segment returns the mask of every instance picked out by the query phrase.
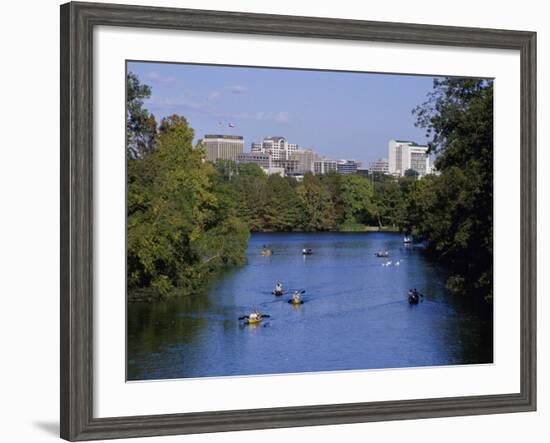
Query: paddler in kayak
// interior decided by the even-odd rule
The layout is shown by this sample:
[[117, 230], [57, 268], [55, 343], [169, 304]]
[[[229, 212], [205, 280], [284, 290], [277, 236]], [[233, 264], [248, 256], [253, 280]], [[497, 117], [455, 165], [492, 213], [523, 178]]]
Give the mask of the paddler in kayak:
[[303, 304], [303, 300], [301, 298], [301, 291], [295, 291], [292, 296], [292, 297], [289, 301], [290, 304], [297, 305]]
[[276, 296], [282, 296], [284, 292], [282, 283], [281, 282], [277, 282], [274, 289], [273, 288], [272, 294]]
[[274, 253], [273, 252], [267, 245], [263, 245], [263, 249], [261, 253], [261, 255], [266, 256], [270, 256]]
[[261, 322], [263, 318], [269, 318], [270, 316], [265, 314], [261, 314], [259, 310], [253, 310], [249, 315], [245, 316], [239, 317], [239, 320], [246, 320], [246, 323], [250, 325], [255, 324], [257, 324]]
[[408, 294], [408, 300], [410, 304], [418, 304], [422, 295], [415, 288], [413, 289], [409, 289]]
[[262, 317], [260, 312], [256, 310], [257, 311], [253, 311], [248, 317], [248, 323], [250, 324], [257, 323], [261, 321]]

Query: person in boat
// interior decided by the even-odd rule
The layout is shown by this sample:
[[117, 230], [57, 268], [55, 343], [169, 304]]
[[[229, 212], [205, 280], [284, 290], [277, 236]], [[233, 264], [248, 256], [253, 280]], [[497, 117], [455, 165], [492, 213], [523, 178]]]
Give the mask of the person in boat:
[[302, 254], [305, 255], [311, 255], [313, 253], [311, 248], [305, 248], [303, 249], [302, 250]]
[[290, 303], [295, 304], [302, 304], [303, 302], [301, 299], [301, 295], [300, 291], [295, 291], [292, 296], [292, 298], [290, 301]]
[[248, 321], [255, 322], [255, 321], [259, 321], [261, 318], [261, 314], [258, 310], [254, 310], [256, 311], [251, 312], [249, 316], [248, 317]]
[[273, 291], [271, 292], [275, 295], [283, 295], [283, 286], [281, 282], [277, 282]]
[[419, 298], [420, 296], [416, 288], [412, 289], [409, 289], [408, 294], [409, 303], [413, 304], [417, 304], [419, 302]]

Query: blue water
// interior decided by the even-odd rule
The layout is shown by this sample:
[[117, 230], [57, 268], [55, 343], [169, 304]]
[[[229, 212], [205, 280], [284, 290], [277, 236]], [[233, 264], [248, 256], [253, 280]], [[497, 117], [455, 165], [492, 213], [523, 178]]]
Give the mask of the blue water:
[[[279, 233], [252, 235], [247, 252], [248, 264], [214, 275], [206, 293], [192, 297], [181, 297], [155, 303], [130, 304], [128, 308], [128, 380], [135, 380], [281, 373], [484, 363], [492, 362], [492, 322], [458, 297], [450, 295], [444, 287], [447, 271], [436, 263], [431, 262], [416, 248], [403, 245], [401, 235], [389, 233]], [[304, 289], [304, 305], [294, 306], [287, 303], [290, 295], [275, 297], [270, 293], [276, 281], [282, 281], [286, 289]], [[255, 326], [246, 326], [238, 317], [249, 313], [253, 308], [271, 316]], [[419, 305], [408, 305], [407, 289], [414, 286], [425, 296]], [[260, 253], [265, 243], [275, 251], [272, 256], [264, 257]], [[374, 252], [387, 249], [390, 253], [389, 259], [376, 258]], [[313, 248], [314, 255], [302, 256], [301, 248]], [[381, 265], [391, 259], [392, 266]]]

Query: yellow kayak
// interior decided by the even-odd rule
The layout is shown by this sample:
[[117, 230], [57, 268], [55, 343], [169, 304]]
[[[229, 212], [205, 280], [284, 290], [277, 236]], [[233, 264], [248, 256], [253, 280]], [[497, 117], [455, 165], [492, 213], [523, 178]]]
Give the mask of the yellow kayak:
[[291, 298], [293, 299], [288, 300], [288, 304], [289, 303], [293, 305], [300, 305], [304, 303], [303, 300], [299, 299]]
[[261, 322], [263, 320], [260, 318], [256, 319], [249, 319], [247, 320], [247, 324], [251, 325], [253, 324], [257, 324]]
[[272, 255], [272, 251], [270, 250], [263, 250], [261, 253], [262, 256], [268, 256]]

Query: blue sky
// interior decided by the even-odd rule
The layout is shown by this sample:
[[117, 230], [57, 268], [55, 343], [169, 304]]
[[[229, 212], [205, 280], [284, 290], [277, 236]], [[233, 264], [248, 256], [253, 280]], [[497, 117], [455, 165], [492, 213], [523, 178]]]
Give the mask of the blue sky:
[[152, 97], [144, 105], [159, 121], [162, 117], [176, 113], [185, 116], [195, 131], [195, 141], [209, 133], [243, 135], [245, 140], [245, 151], [250, 151], [250, 142], [262, 140], [266, 136], [280, 135], [303, 148], [312, 148], [320, 154], [336, 159], [355, 159], [366, 163], [377, 158], [387, 158], [387, 147], [389, 139], [406, 139], [422, 143], [426, 141], [425, 131], [414, 126], [415, 119], [410, 110], [423, 102], [432, 88], [433, 77], [399, 75], [318, 71], [137, 62], [128, 62], [128, 70], [137, 74], [141, 81], [152, 88]]

